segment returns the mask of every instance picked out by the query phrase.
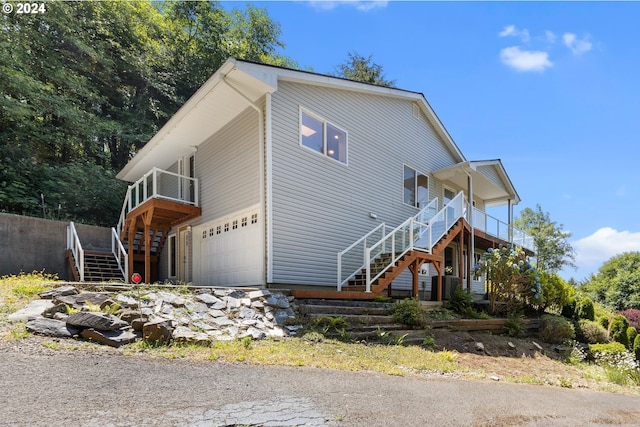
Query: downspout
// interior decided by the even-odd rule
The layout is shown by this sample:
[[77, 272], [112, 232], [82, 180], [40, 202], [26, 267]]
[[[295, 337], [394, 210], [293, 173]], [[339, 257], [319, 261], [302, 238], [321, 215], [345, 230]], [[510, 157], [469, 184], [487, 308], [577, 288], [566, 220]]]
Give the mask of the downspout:
[[[227, 80], [227, 74], [222, 76], [222, 81], [231, 89], [247, 102], [249, 106], [257, 112], [259, 117], [259, 141], [261, 154], [260, 159], [261, 172], [260, 175], [260, 187], [263, 191], [260, 191], [260, 203], [265, 209], [265, 220], [264, 224], [265, 234], [265, 253], [264, 266], [267, 274], [264, 276], [265, 280], [265, 285], [271, 281], [272, 270], [271, 265], [271, 253], [269, 249], [271, 245], [271, 235], [270, 222], [271, 213], [270, 206], [267, 205], [267, 192], [270, 199], [271, 182], [270, 166], [271, 146], [271, 135], [270, 114], [271, 100], [270, 93], [266, 93], [266, 107], [269, 120], [267, 132], [269, 141], [267, 142], [265, 138], [265, 123], [263, 110], [244, 94]], [[267, 176], [262, 172], [267, 170]]]

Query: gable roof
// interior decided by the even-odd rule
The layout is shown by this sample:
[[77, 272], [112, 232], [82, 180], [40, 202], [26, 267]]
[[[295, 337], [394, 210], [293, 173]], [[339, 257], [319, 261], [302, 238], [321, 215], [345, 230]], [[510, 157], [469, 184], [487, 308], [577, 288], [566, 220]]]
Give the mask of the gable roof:
[[262, 98], [265, 94], [276, 92], [279, 81], [287, 81], [405, 99], [415, 102], [458, 163], [467, 161], [431, 107], [422, 93], [358, 82], [342, 78], [230, 58], [226, 61], [167, 122], [125, 166], [116, 177], [126, 181], [135, 181], [154, 167], [167, 169], [178, 159], [195, 151], [197, 147], [242, 111]]
[[467, 188], [467, 174], [472, 175], [473, 183], [473, 193], [486, 202], [489, 207], [504, 205], [511, 199], [512, 204], [518, 204], [521, 200], [506, 171], [500, 159], [493, 160], [471, 161], [462, 162], [433, 172], [434, 176], [443, 181], [448, 181], [454, 184], [460, 188]]

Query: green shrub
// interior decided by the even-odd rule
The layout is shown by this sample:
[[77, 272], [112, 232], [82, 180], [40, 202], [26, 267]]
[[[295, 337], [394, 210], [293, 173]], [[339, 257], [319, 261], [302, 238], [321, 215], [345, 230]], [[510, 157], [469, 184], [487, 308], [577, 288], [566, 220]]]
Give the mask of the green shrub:
[[583, 319], [576, 322], [576, 336], [577, 340], [584, 343], [591, 344], [605, 343], [609, 342], [608, 331], [603, 327], [599, 324], [593, 321]]
[[549, 343], [562, 343], [567, 340], [572, 340], [575, 336], [574, 325], [566, 319], [560, 316], [546, 314], [541, 317], [541, 328], [540, 337], [542, 341]]
[[522, 316], [510, 316], [505, 322], [504, 326], [507, 335], [511, 337], [518, 338], [524, 336], [527, 331], [522, 322], [523, 318]]
[[629, 325], [628, 321], [625, 316], [619, 315], [615, 315], [611, 320], [609, 324], [609, 335], [612, 340], [620, 343], [625, 346], [625, 349], [629, 347], [627, 332]]
[[395, 321], [411, 327], [424, 327], [426, 323], [427, 318], [425, 310], [420, 306], [420, 302], [416, 299], [404, 299], [406, 300], [395, 302], [391, 308], [391, 313]]
[[637, 330], [635, 327], [631, 326], [627, 328], [627, 337], [628, 343], [627, 347], [629, 350], [633, 350], [633, 348], [636, 336], [638, 336]]
[[460, 286], [457, 286], [453, 292], [446, 307], [458, 314], [463, 315], [467, 315], [473, 312], [472, 306], [473, 298], [470, 293], [466, 291]]
[[635, 356], [636, 360], [640, 361], [640, 335], [637, 335], [635, 339], [634, 338], [633, 348], [633, 352]]
[[594, 321], [595, 317], [595, 311], [593, 301], [588, 297], [583, 297], [576, 303], [575, 310], [575, 318], [578, 320], [584, 319], [587, 320]]
[[598, 323], [604, 328], [608, 330], [609, 326], [609, 322], [610, 316], [606, 315], [601, 315], [603, 316], [599, 316], [597, 322]]
[[[575, 288], [567, 283], [558, 275], [545, 272], [540, 272], [540, 281], [543, 298], [543, 308], [552, 310], [556, 312], [562, 311], [564, 307], [570, 305], [575, 299]], [[572, 317], [572, 313], [568, 318]]]
[[621, 355], [627, 352], [626, 347], [622, 344], [618, 342], [609, 342], [611, 343], [597, 344], [590, 344], [588, 348], [587, 357], [590, 360], [595, 360], [599, 355], [612, 356]]

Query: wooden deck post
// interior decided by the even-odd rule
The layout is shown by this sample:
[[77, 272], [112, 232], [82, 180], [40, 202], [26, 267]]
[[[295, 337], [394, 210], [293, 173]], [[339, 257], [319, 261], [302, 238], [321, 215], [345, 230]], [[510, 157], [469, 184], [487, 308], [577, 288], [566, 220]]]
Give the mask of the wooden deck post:
[[412, 276], [412, 297], [419, 297], [419, 275], [420, 261], [417, 259], [413, 261], [413, 262], [409, 267], [410, 272], [411, 270]]

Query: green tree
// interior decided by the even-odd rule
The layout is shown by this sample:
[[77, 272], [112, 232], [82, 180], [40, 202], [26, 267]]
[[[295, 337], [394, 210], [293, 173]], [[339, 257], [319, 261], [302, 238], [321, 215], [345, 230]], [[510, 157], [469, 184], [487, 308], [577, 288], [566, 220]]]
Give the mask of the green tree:
[[552, 221], [548, 213], [543, 212], [540, 205], [536, 205], [536, 211], [526, 207], [520, 214], [520, 217], [514, 221], [515, 225], [522, 228], [533, 236], [537, 251], [536, 256], [538, 269], [552, 273], [557, 273], [566, 266], [575, 267], [575, 252], [568, 240], [571, 236], [571, 234], [562, 230], [563, 226]]
[[296, 65], [276, 51], [285, 45], [279, 40], [281, 27], [270, 19], [266, 11], [249, 5], [244, 10], [224, 11], [217, 2], [192, 2], [104, 1], [100, 2], [47, 2], [47, 13], [28, 15], [0, 14], [0, 172], [0, 211], [21, 214], [65, 218], [111, 226], [118, 218], [125, 187], [112, 178], [130, 159], [229, 56], [282, 65]]
[[382, 66], [373, 62], [372, 55], [365, 57], [355, 52], [350, 52], [346, 61], [342, 64], [338, 66], [338, 70], [336, 76], [352, 80], [388, 87], [395, 87], [395, 81], [386, 79]]
[[531, 266], [522, 248], [507, 245], [495, 249], [491, 248], [484, 253], [474, 270], [476, 275], [485, 274], [487, 279], [490, 308], [491, 313], [503, 311], [509, 314], [516, 314], [527, 305], [540, 305], [542, 301], [541, 287], [536, 269]]
[[619, 311], [629, 309], [640, 309], [640, 252], [626, 252], [612, 258], [602, 265], [596, 274], [590, 276], [586, 282], [582, 285], [581, 290], [588, 294], [594, 300], [615, 311]]

